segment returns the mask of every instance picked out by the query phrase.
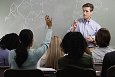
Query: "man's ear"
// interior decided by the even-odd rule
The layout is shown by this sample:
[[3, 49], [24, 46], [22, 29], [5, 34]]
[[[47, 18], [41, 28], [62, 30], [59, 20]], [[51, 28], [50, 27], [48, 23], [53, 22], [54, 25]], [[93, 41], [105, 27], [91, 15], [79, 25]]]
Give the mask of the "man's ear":
[[93, 13], [93, 11], [91, 11], [91, 16]]

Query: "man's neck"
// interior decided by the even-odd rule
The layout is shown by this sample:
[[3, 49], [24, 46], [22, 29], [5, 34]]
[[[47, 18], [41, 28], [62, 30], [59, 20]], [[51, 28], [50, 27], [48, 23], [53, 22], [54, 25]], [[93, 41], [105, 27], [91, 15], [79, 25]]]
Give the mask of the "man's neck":
[[91, 16], [90, 18], [85, 19], [83, 20], [90, 21], [91, 20]]

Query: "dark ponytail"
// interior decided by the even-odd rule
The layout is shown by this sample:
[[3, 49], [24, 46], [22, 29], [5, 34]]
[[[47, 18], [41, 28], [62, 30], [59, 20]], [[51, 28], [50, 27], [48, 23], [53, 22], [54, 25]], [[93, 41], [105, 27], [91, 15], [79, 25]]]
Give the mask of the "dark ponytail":
[[28, 53], [27, 49], [32, 45], [33, 38], [33, 34], [31, 30], [27, 29], [25, 29], [21, 31], [19, 35], [20, 41], [21, 43], [20, 44], [15, 51], [16, 52], [16, 56], [15, 60], [17, 65], [19, 68], [24, 68], [22, 66], [25, 61], [26, 61], [28, 57]]

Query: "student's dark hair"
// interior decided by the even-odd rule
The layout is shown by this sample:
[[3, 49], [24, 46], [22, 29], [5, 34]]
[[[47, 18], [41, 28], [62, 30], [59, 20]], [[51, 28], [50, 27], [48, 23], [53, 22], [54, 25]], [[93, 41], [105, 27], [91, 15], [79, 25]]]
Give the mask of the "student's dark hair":
[[68, 54], [70, 56], [77, 57], [78, 59], [81, 58], [85, 51], [87, 47], [87, 45], [86, 41], [83, 36], [80, 32], [68, 32], [64, 37], [61, 44], [61, 48], [63, 49], [64, 53]]
[[25, 62], [28, 57], [28, 51], [27, 53], [28, 46], [29, 48], [32, 44], [33, 38], [33, 32], [31, 30], [27, 29], [24, 29], [20, 32], [19, 37], [21, 43], [20, 44], [15, 51], [16, 52], [16, 56], [15, 60], [18, 67], [21, 68], [22, 68], [22, 64]]
[[89, 3], [87, 3], [83, 5], [82, 8], [86, 7], [90, 7], [90, 11], [93, 11], [94, 9], [94, 8], [93, 4]]
[[109, 46], [110, 40], [111, 40], [111, 36], [109, 30], [108, 30], [105, 28], [100, 28], [96, 34], [95, 38], [96, 42], [99, 47], [105, 47]]
[[18, 35], [15, 33], [11, 33], [7, 34], [0, 39], [0, 47], [3, 49], [8, 49], [9, 50], [16, 49], [20, 42], [19, 39]]

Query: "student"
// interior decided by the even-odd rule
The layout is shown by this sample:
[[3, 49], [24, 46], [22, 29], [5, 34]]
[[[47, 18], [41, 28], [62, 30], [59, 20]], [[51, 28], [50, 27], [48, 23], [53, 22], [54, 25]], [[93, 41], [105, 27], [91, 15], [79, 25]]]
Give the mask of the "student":
[[105, 28], [100, 28], [97, 33], [95, 38], [97, 46], [98, 47], [94, 48], [93, 52], [92, 50], [92, 55], [94, 63], [102, 63], [103, 61], [103, 59], [106, 53], [113, 51], [113, 49], [109, 47], [110, 42], [111, 38], [111, 36], [109, 30], [108, 30]]
[[43, 55], [40, 61], [40, 67], [52, 68], [56, 70], [58, 70], [58, 59], [63, 56], [64, 56], [64, 54], [61, 49], [60, 44], [62, 40], [60, 40], [62, 39], [57, 36], [53, 36], [51, 40], [51, 42], [47, 52]]
[[68, 54], [66, 55], [65, 56], [60, 58], [58, 61], [59, 70], [60, 69], [68, 68], [66, 67], [70, 65], [78, 66], [86, 68], [93, 68], [93, 60], [91, 56], [92, 55], [89, 55], [85, 53], [86, 51], [87, 45], [86, 41], [80, 32], [70, 32], [66, 34], [63, 39], [61, 45], [61, 47], [65, 54]]
[[33, 43], [33, 33], [32, 31], [28, 29], [24, 29], [20, 32], [19, 36], [21, 44], [20, 42], [20, 44], [16, 49], [16, 50], [11, 51], [10, 55], [9, 60], [11, 67], [11, 69], [36, 69], [37, 67], [37, 63], [38, 61], [48, 48], [49, 46], [50, 40], [51, 42], [52, 32], [52, 28], [51, 30], [52, 24], [52, 20], [53, 19], [49, 18], [50, 17], [46, 15], [45, 18], [46, 24], [48, 28], [48, 30], [46, 34], [46, 37], [41, 47], [37, 48], [35, 51], [31, 51], [30, 49]]
[[82, 34], [86, 40], [88, 44], [89, 49], [90, 48], [94, 47], [95, 35], [96, 33], [101, 27], [98, 23], [93, 20], [91, 16], [92, 16], [94, 8], [93, 4], [89, 3], [87, 3], [82, 6], [83, 14], [83, 18], [82, 18], [75, 20], [74, 21], [72, 25], [68, 31], [69, 32], [70, 31], [74, 32], [72, 31], [77, 31], [82, 33]]
[[109, 52], [105, 54], [102, 65], [101, 77], [108, 77], [106, 76], [107, 72], [107, 69], [112, 66], [115, 65], [115, 51], [111, 52]]
[[18, 35], [15, 33], [11, 33], [7, 34], [0, 39], [0, 66], [9, 66], [9, 64], [8, 59], [10, 50], [15, 49], [16, 49], [20, 42], [19, 39]]

